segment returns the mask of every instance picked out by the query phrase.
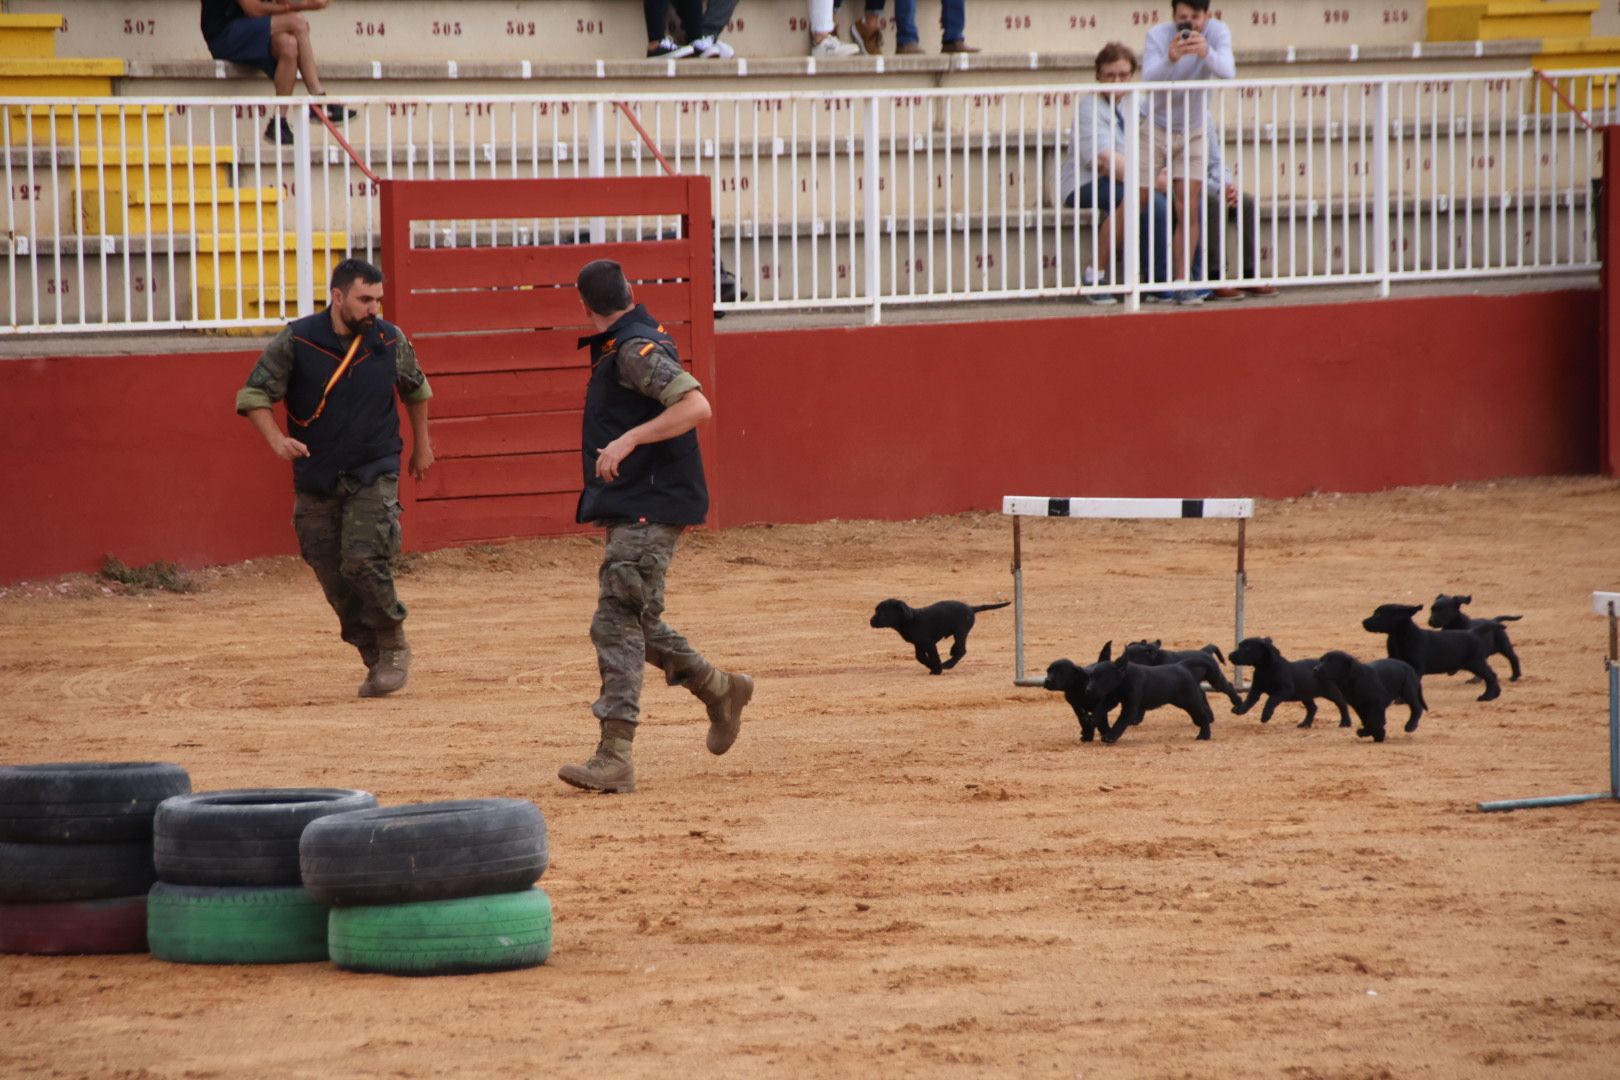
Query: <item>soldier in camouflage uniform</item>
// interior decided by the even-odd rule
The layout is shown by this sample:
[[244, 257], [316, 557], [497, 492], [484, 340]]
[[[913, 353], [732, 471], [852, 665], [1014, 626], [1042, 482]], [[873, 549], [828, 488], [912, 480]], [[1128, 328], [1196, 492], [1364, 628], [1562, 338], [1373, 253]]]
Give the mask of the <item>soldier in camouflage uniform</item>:
[[664, 620], [664, 578], [684, 527], [703, 523], [709, 502], [695, 427], [712, 414], [697, 378], [682, 369], [673, 339], [634, 299], [619, 264], [601, 259], [582, 268], [577, 282], [585, 310], [598, 333], [579, 342], [592, 350], [583, 424], [584, 485], [576, 520], [604, 525], [607, 537], [599, 577], [599, 599], [589, 632], [598, 654], [602, 690], [592, 709], [602, 729], [599, 745], [586, 764], [562, 766], [558, 777], [575, 787], [602, 792], [634, 792], [635, 774], [631, 754], [645, 664], [661, 669], [670, 685], [684, 686], [706, 705], [709, 724], [706, 747], [714, 754], [725, 754], [738, 736], [742, 711], [754, 692], [751, 677], [717, 669]]
[[[396, 594], [391, 570], [401, 541], [398, 487], [402, 448], [395, 394], [405, 401], [414, 437], [409, 471], [420, 481], [435, 461], [427, 427], [430, 387], [402, 330], [376, 316], [383, 292], [381, 271], [365, 261], [350, 258], [334, 268], [328, 309], [289, 324], [264, 350], [235, 402], [238, 414], [247, 416], [277, 456], [292, 463], [295, 494], [294, 524], [302, 556], [313, 570], [339, 620], [341, 637], [358, 650], [369, 674], [359, 688], [360, 697], [381, 697], [405, 686], [412, 655], [402, 626], [408, 612]], [[282, 434], [271, 409], [285, 400], [291, 434]]]

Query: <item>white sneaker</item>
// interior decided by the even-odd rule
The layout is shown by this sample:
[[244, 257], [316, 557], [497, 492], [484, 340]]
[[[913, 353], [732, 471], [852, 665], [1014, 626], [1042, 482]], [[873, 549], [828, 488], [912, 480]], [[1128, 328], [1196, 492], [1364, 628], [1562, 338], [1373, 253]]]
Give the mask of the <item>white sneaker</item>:
[[694, 55], [694, 45], [677, 46], [672, 38], [664, 37], [655, 48], [648, 51], [647, 58], [652, 59], [679, 59]]
[[735, 50], [727, 43], [714, 39], [707, 47], [700, 50], [699, 54], [702, 58], [729, 59], [735, 57]]
[[[1090, 287], [1107, 286], [1109, 282], [1106, 274], [1100, 274], [1095, 267], [1087, 267], [1083, 270], [1082, 279], [1084, 285]], [[1111, 305], [1117, 303], [1116, 297], [1109, 293], [1097, 292], [1095, 293], [1082, 293], [1082, 298], [1090, 303], [1098, 305]]]
[[839, 41], [834, 34], [830, 33], [819, 41], [814, 43], [810, 48], [810, 55], [819, 58], [845, 58], [859, 55], [861, 51], [860, 47], [852, 43]]

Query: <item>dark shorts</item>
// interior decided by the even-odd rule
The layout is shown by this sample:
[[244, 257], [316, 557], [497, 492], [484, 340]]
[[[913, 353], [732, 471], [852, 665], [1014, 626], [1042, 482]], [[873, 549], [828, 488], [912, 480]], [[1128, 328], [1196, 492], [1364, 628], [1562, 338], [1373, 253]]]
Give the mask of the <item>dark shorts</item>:
[[[1077, 194], [1080, 208], [1099, 210], [1105, 219], [1115, 208], [1124, 202], [1126, 192], [1125, 183], [1114, 180], [1099, 180], [1096, 184], [1088, 183], [1081, 186]], [[1071, 209], [1075, 204], [1075, 195], [1071, 194], [1067, 204]]]
[[232, 62], [256, 68], [273, 77], [278, 64], [271, 53], [270, 16], [240, 18], [231, 21], [221, 33], [207, 43], [210, 53], [215, 59]]

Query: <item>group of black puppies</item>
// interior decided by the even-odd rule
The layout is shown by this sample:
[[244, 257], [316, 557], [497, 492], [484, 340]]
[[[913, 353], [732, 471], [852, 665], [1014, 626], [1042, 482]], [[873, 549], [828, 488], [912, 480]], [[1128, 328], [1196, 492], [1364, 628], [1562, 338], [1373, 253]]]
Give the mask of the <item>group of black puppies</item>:
[[[1404, 731], [1414, 732], [1426, 707], [1421, 682], [1423, 676], [1469, 672], [1486, 686], [1478, 701], [1489, 701], [1501, 695], [1499, 682], [1487, 659], [1494, 654], [1507, 658], [1515, 682], [1522, 672], [1504, 624], [1521, 618], [1515, 614], [1475, 620], [1461, 610], [1473, 597], [1441, 594], [1430, 607], [1428, 631], [1414, 623], [1422, 605], [1382, 604], [1361, 625], [1369, 632], [1386, 634], [1388, 658], [1365, 663], [1338, 649], [1316, 659], [1288, 661], [1269, 637], [1246, 637], [1231, 654], [1230, 663], [1252, 668], [1254, 679], [1244, 700], [1226, 677], [1222, 665], [1228, 660], [1213, 643], [1198, 650], [1166, 650], [1159, 641], [1133, 641], [1115, 658], [1109, 641], [1093, 664], [1081, 665], [1064, 658], [1049, 664], [1043, 687], [1063, 694], [1079, 720], [1082, 741], [1115, 742], [1148, 711], [1172, 705], [1187, 713], [1199, 730], [1198, 740], [1209, 740], [1214, 717], [1203, 684], [1229, 697], [1235, 715], [1245, 715], [1265, 695], [1261, 723], [1268, 723], [1282, 702], [1301, 702], [1307, 712], [1299, 727], [1312, 727], [1318, 698], [1325, 698], [1337, 708], [1341, 727], [1351, 727], [1350, 711], [1362, 721], [1356, 735], [1385, 741], [1387, 709], [1400, 702], [1411, 710]], [[869, 625], [894, 629], [914, 647], [917, 660], [936, 676], [961, 661], [977, 613], [1007, 606], [1007, 602], [976, 606], [949, 600], [916, 609], [894, 598], [879, 603]], [[948, 661], [941, 661], [937, 645], [947, 637], [953, 638]], [[1119, 718], [1110, 725], [1109, 716], [1117, 707]]]
[[[1409, 706], [1405, 731], [1414, 732], [1428, 707], [1422, 692], [1422, 677], [1469, 671], [1485, 684], [1480, 702], [1500, 697], [1500, 685], [1487, 657], [1500, 654], [1509, 660], [1515, 682], [1522, 672], [1504, 625], [1520, 616], [1471, 619], [1460, 610], [1473, 598], [1441, 594], [1430, 608], [1428, 631], [1413, 621], [1422, 605], [1382, 604], [1361, 623], [1365, 630], [1386, 635], [1388, 657], [1366, 664], [1343, 650], [1331, 651], [1316, 659], [1288, 661], [1269, 637], [1248, 637], [1231, 653], [1230, 662], [1254, 670], [1248, 697], [1242, 701], [1223, 677], [1211, 680], [1207, 671], [1220, 652], [1212, 645], [1197, 653], [1175, 653], [1158, 648], [1158, 643], [1133, 642], [1118, 660], [1111, 660], [1107, 645], [1096, 664], [1081, 666], [1064, 659], [1049, 665], [1044, 687], [1064, 694], [1080, 722], [1082, 741], [1091, 741], [1095, 732], [1112, 744], [1149, 709], [1172, 705], [1188, 713], [1199, 730], [1198, 739], [1208, 739], [1213, 716], [1199, 684], [1200, 679], [1232, 700], [1234, 715], [1244, 715], [1265, 695], [1261, 723], [1269, 722], [1281, 702], [1300, 702], [1307, 712], [1299, 727], [1311, 727], [1315, 719], [1317, 698], [1325, 698], [1338, 709], [1341, 727], [1351, 727], [1351, 711], [1362, 721], [1356, 735], [1385, 742], [1387, 710], [1398, 702]], [[1118, 720], [1110, 727], [1107, 714], [1117, 705], [1121, 710]]]

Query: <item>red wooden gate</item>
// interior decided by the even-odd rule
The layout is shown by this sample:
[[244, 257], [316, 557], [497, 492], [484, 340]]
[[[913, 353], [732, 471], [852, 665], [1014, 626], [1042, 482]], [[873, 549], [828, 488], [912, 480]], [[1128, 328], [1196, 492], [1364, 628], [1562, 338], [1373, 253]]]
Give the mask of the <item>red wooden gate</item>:
[[[386, 181], [381, 189], [386, 316], [405, 330], [432, 382], [431, 430], [438, 461], [425, 483], [401, 485], [408, 516], [406, 539], [416, 549], [483, 540], [575, 532], [574, 512], [581, 485], [581, 413], [588, 374], [588, 353], [577, 348], [577, 338], [595, 332], [585, 319], [575, 286], [577, 271], [588, 261], [606, 257], [622, 263], [635, 294], [677, 339], [684, 361], [714, 398], [712, 227], [709, 182], [704, 176], [590, 179]], [[514, 223], [541, 222], [533, 236], [550, 238], [558, 218], [567, 240], [589, 219], [681, 219], [678, 238], [643, 224], [641, 241], [511, 244]], [[486, 231], [496, 222], [500, 246], [466, 247], [426, 246], [434, 228], [477, 221]], [[713, 501], [717, 508], [717, 452], [712, 431], [700, 430]]]

